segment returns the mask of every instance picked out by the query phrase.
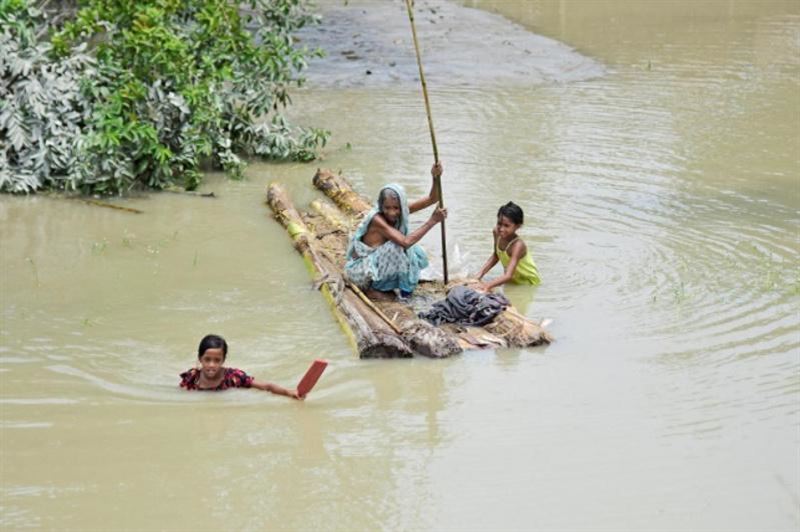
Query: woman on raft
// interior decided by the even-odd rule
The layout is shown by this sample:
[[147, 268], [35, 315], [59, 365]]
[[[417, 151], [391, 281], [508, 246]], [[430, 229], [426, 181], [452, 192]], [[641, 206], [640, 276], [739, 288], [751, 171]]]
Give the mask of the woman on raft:
[[397, 291], [402, 299], [409, 297], [416, 287], [419, 279], [420, 271], [428, 265], [427, 256], [417, 242], [438, 223], [447, 217], [447, 209], [437, 207], [426, 222], [409, 235], [408, 216], [439, 201], [435, 179], [440, 178], [443, 170], [440, 162], [431, 168], [432, 184], [429, 194], [409, 204], [404, 190], [399, 184], [388, 184], [380, 190], [376, 205], [362, 221], [351, 238], [346, 254], [345, 273], [349, 280], [363, 290], [372, 299], [394, 299]]

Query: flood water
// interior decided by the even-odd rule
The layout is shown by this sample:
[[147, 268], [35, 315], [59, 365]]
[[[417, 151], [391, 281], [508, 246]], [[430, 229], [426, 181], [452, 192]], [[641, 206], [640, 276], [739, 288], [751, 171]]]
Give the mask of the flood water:
[[[212, 174], [202, 188], [216, 199], [164, 193], [120, 202], [145, 212], [134, 214], [46, 196], [0, 197], [0, 296], [0, 529], [97, 530], [798, 530], [800, 518], [800, 4], [792, 1], [463, 0], [462, 5], [498, 12], [536, 33], [559, 40], [604, 66], [604, 75], [568, 83], [446, 84], [429, 86], [444, 179], [449, 254], [473, 273], [489, 257], [495, 210], [510, 199], [526, 209], [522, 232], [544, 278], [541, 287], [505, 290], [527, 316], [552, 318], [556, 343], [537, 349], [469, 352], [448, 360], [358, 360], [279, 225], [270, 218], [263, 191], [270, 180], [284, 181], [301, 207], [316, 196], [309, 182], [318, 164], [341, 170], [370, 195], [384, 182], [399, 181], [413, 197], [426, 192], [432, 155], [420, 90], [416, 85], [331, 87], [312, 85], [295, 95], [294, 120], [334, 130], [324, 161], [306, 165], [253, 163], [241, 183]], [[210, 331], [228, 338], [230, 363], [262, 379], [292, 386], [315, 356], [329, 359], [330, 367], [305, 403], [250, 390], [203, 394], [178, 391], [178, 373], [195, 364], [197, 342]], [[435, 252], [439, 232], [424, 241]]]

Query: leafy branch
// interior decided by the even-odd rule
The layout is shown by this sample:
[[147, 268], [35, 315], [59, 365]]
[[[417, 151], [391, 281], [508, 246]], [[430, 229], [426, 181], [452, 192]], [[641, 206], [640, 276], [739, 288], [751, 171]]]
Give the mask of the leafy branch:
[[0, 191], [29, 192], [44, 188], [76, 189], [88, 193], [120, 194], [132, 189], [196, 188], [202, 178], [200, 167], [206, 161], [238, 178], [246, 164], [240, 156], [258, 156], [270, 159], [312, 160], [330, 135], [327, 131], [291, 126], [280, 112], [291, 103], [289, 89], [302, 86], [307, 58], [319, 52], [297, 47], [291, 34], [304, 25], [318, 22], [304, 0], [252, 0], [242, 5], [224, 0], [84, 0], [72, 19], [52, 34], [50, 42], [38, 42], [35, 37], [49, 20], [24, 0], [0, 0], [0, 97], [0, 134], [10, 142], [4, 143], [0, 171]]

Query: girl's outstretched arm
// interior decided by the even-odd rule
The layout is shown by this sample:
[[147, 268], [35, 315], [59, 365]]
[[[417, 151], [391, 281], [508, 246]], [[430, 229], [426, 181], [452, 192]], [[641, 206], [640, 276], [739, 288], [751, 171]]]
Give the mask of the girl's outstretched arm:
[[494, 229], [492, 232], [493, 242], [492, 253], [490, 257], [476, 276], [478, 280], [481, 280], [483, 276], [487, 273], [497, 264], [498, 260], [495, 250], [497, 243], [497, 235]]
[[478, 280], [481, 280], [485, 274], [489, 272], [498, 262], [498, 259], [494, 251], [490, 257], [476, 276]]
[[251, 386], [254, 388], [270, 392], [274, 394], [302, 400], [305, 396], [300, 396], [296, 390], [291, 390], [270, 382], [264, 382], [253, 380]]

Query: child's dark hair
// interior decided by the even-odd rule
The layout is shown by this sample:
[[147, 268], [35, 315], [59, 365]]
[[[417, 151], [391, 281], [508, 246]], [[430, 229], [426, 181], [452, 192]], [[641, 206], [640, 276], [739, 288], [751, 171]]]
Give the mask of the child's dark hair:
[[206, 350], [211, 349], [222, 349], [223, 353], [223, 360], [226, 358], [228, 347], [225, 339], [220, 336], [212, 334], [208, 334], [201, 341], [198, 348], [198, 359], [201, 359]]
[[511, 220], [515, 224], [522, 225], [524, 217], [523, 211], [520, 206], [510, 201], [501, 207], [499, 208], [497, 217], [504, 216]]

